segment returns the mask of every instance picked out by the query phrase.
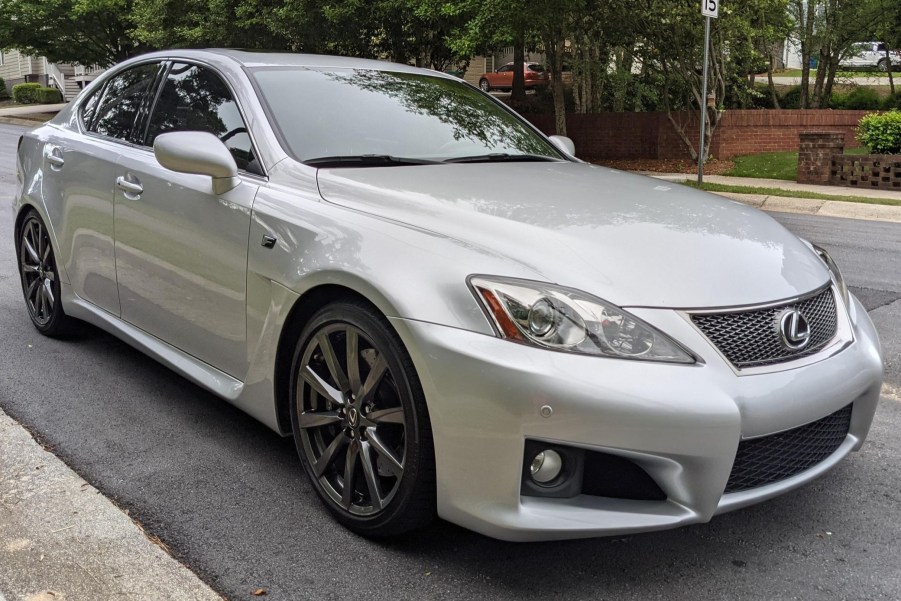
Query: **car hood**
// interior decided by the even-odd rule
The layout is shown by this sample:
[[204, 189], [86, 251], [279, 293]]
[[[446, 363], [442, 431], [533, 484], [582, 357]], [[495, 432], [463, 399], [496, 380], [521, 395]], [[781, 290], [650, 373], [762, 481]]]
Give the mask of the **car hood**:
[[[587, 164], [531, 162], [524, 163], [458, 164], [374, 168], [324, 169], [318, 172], [319, 191], [326, 201], [447, 236], [512, 260], [511, 273], [492, 274], [504, 276], [522, 274], [525, 266], [538, 279], [588, 291], [622, 306], [687, 308], [735, 306], [782, 300], [813, 290], [830, 279], [827, 268], [811, 249], [769, 216], [745, 205], [672, 183]], [[460, 259], [473, 261], [472, 272], [479, 273], [478, 252]]]

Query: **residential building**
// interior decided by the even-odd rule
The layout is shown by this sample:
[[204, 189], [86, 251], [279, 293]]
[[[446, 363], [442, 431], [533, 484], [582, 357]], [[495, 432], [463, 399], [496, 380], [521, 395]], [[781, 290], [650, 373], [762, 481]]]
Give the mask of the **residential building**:
[[39, 83], [44, 86], [58, 88], [62, 93], [66, 101], [73, 99], [83, 87], [101, 73], [104, 69], [61, 63], [54, 63], [49, 61], [44, 57], [32, 57], [13, 49], [0, 52], [0, 76], [4, 81], [8, 92], [11, 92], [13, 86], [20, 83]]

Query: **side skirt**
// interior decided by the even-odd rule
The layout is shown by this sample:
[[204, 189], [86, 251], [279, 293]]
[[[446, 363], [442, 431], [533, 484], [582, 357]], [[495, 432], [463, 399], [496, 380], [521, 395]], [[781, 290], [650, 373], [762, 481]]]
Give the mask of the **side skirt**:
[[258, 403], [250, 403], [242, 396], [245, 391], [245, 384], [229, 375], [132, 325], [77, 296], [69, 284], [62, 283], [61, 287], [63, 308], [68, 315], [92, 324], [124, 341], [197, 385], [224, 399], [278, 432], [273, 408], [267, 408]]

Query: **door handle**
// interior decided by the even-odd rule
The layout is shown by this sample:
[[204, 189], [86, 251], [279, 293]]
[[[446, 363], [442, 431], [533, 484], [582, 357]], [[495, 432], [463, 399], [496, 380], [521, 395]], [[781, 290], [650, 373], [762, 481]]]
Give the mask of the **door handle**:
[[125, 192], [126, 198], [135, 199], [143, 192], [143, 187], [139, 181], [132, 181], [127, 177], [120, 176], [116, 180], [117, 187]]
[[64, 159], [59, 148], [54, 147], [47, 153], [46, 158], [47, 162], [50, 163], [52, 169], [57, 171], [61, 169], [65, 163]]

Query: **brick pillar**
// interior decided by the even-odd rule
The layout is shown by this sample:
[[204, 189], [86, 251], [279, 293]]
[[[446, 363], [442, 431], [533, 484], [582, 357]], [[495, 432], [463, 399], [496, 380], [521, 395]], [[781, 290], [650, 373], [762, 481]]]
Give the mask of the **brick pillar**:
[[843, 154], [844, 146], [844, 136], [843, 132], [813, 131], [813, 132], [799, 132], [800, 141], [797, 182], [801, 183], [829, 185], [830, 181], [831, 157], [836, 154]]

